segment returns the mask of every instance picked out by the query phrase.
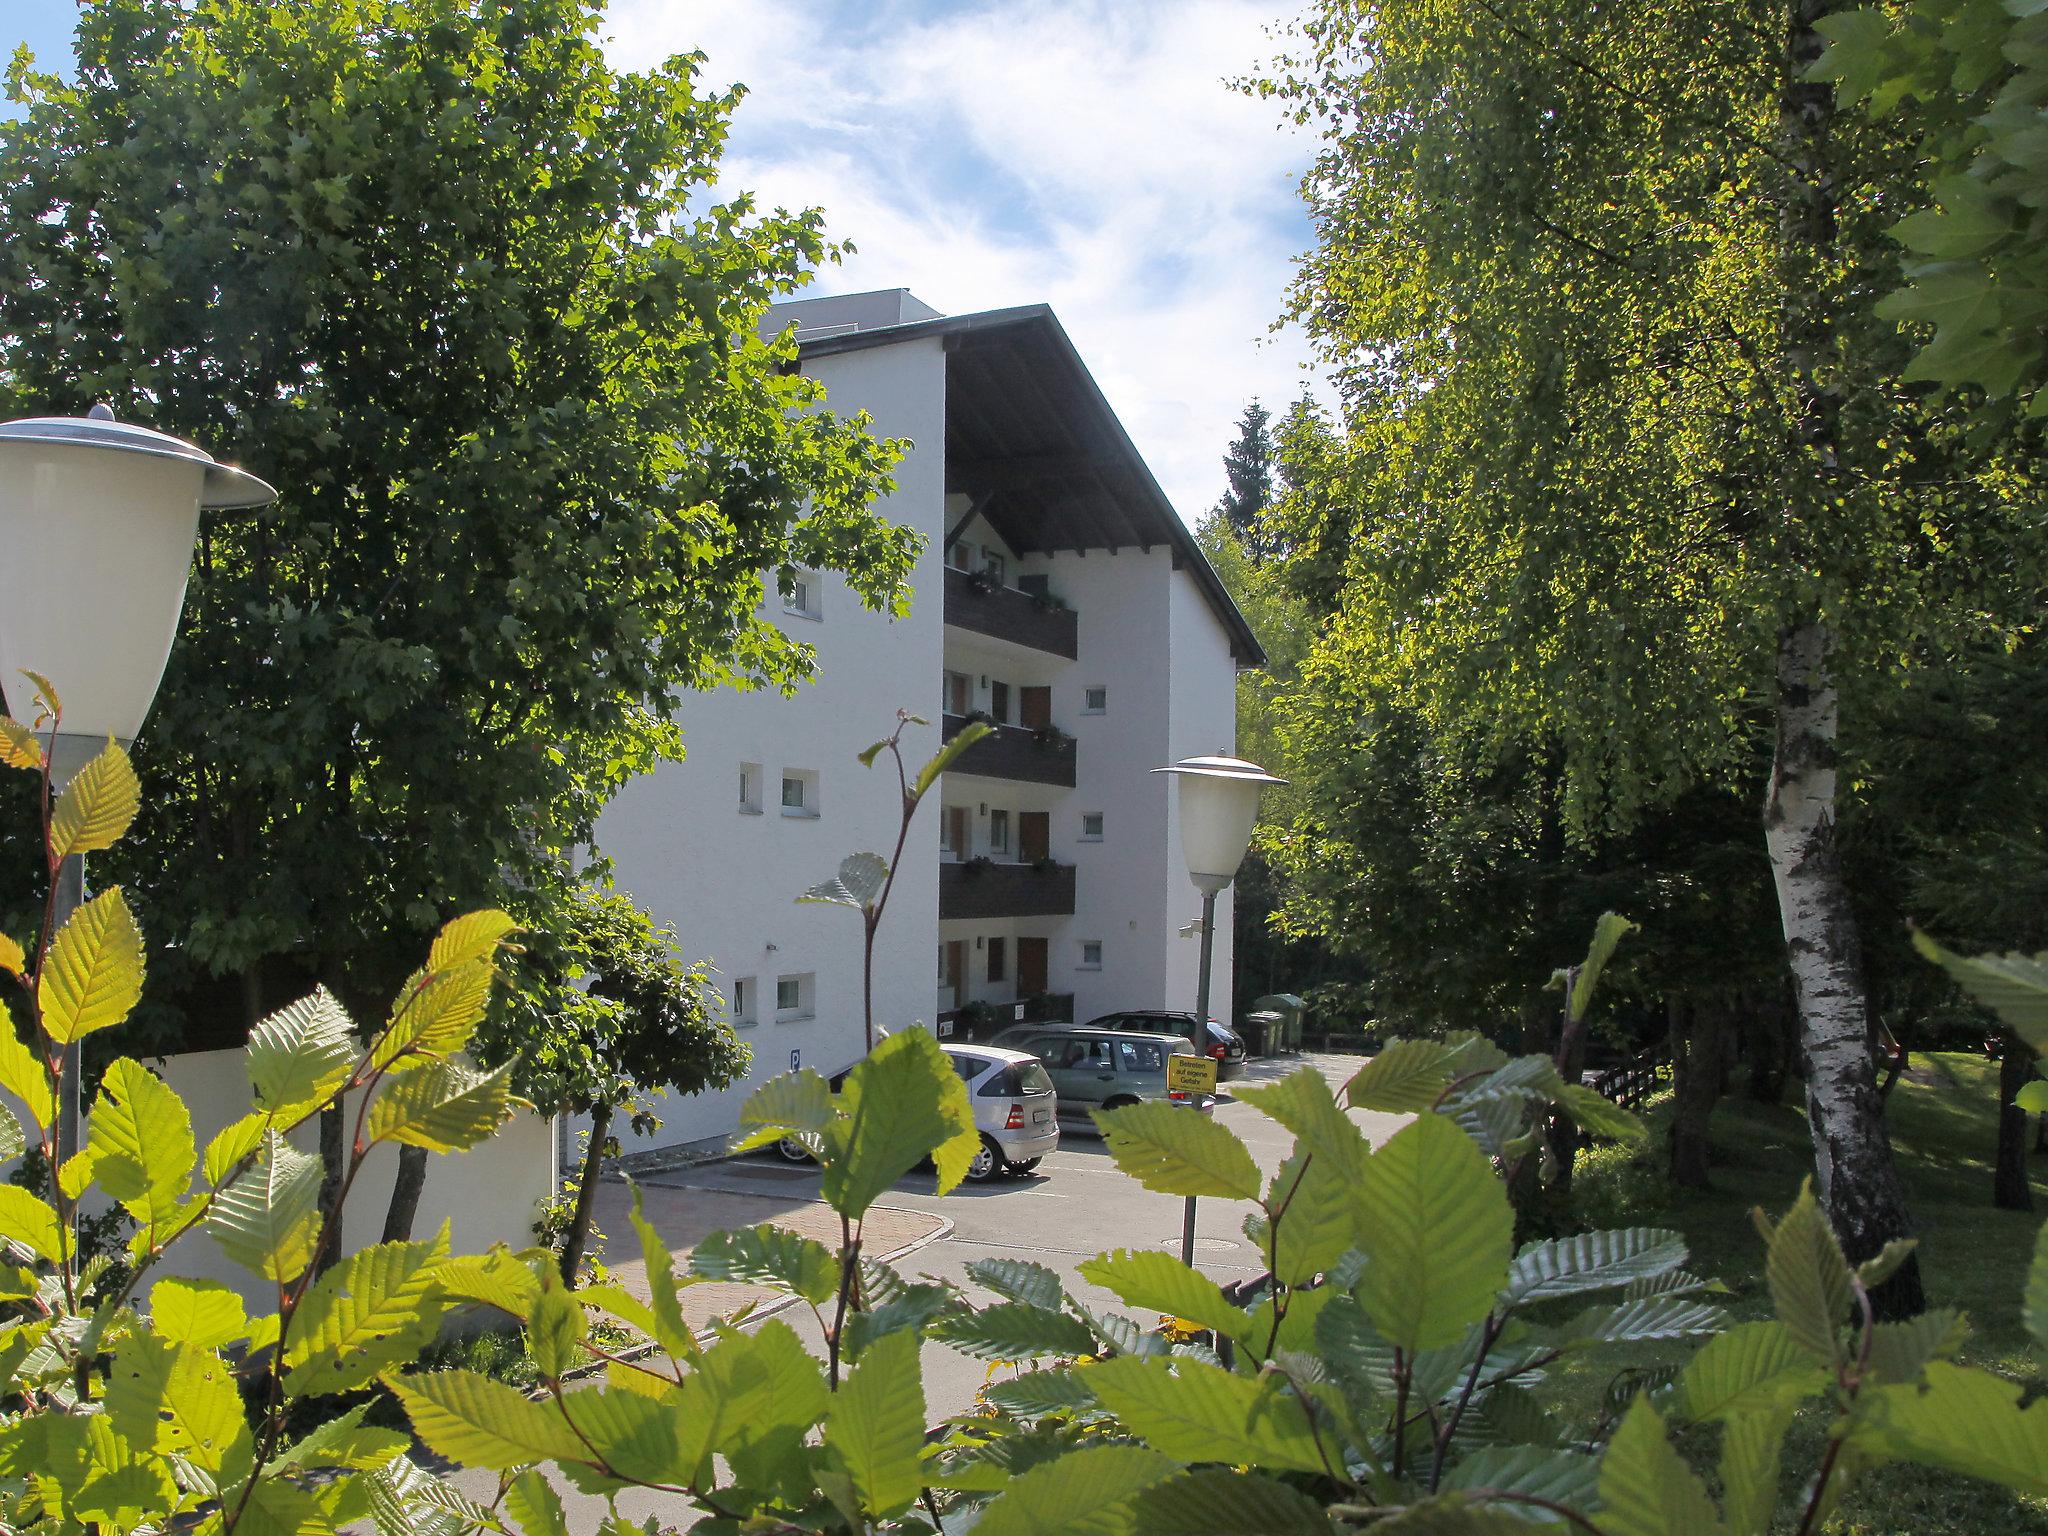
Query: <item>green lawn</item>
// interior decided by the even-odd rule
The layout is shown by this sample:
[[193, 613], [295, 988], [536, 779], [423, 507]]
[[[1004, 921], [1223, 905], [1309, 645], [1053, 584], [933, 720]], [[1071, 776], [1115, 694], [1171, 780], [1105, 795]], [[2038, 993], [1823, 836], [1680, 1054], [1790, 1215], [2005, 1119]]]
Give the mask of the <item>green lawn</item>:
[[[1962, 1358], [2031, 1382], [2039, 1380], [2019, 1311], [2022, 1284], [2037, 1227], [2048, 1217], [2048, 1155], [2031, 1158], [2037, 1214], [1996, 1210], [1991, 1203], [1991, 1163], [1995, 1142], [1996, 1065], [1970, 1054], [1917, 1055], [1913, 1075], [1895, 1090], [1887, 1115], [1921, 1238], [1922, 1265], [1931, 1304], [1963, 1309], [1973, 1328]], [[1802, 1110], [1795, 1103], [1763, 1107], [1737, 1095], [1716, 1109], [1713, 1191], [1675, 1191], [1661, 1175], [1665, 1105], [1652, 1106], [1652, 1140], [1633, 1154], [1619, 1147], [1597, 1149], [1581, 1167], [1576, 1204], [1592, 1226], [1660, 1225], [1688, 1235], [1694, 1271], [1724, 1280], [1737, 1292], [1728, 1303], [1738, 1318], [1767, 1315], [1760, 1242], [1748, 1214], [1758, 1204], [1775, 1213], [1788, 1205], [1811, 1170], [1811, 1147]], [[1829, 1530], [1859, 1536], [1935, 1536], [1939, 1533], [2037, 1533], [2048, 1536], [2048, 1501], [2017, 1499], [2001, 1490], [1911, 1468], [1885, 1468], [1869, 1475]], [[1787, 1458], [1786, 1509], [1817, 1458], [1825, 1423], [1818, 1411], [1796, 1431]], [[1569, 1382], [1581, 1413], [1594, 1414], [1618, 1360], [1589, 1357]]]

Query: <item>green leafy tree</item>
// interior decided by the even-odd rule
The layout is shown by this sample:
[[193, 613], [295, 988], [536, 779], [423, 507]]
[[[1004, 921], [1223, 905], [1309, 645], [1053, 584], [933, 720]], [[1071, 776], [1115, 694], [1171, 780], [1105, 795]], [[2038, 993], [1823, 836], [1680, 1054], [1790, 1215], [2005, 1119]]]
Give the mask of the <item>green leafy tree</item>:
[[1240, 417], [1237, 435], [1223, 457], [1228, 487], [1213, 511], [1228, 526], [1252, 563], [1261, 562], [1269, 553], [1262, 517], [1275, 498], [1276, 445], [1270, 425], [1271, 413], [1257, 400], [1251, 401]]
[[[156, 1048], [211, 1043], [317, 981], [359, 1008], [397, 986], [419, 941], [452, 911], [493, 904], [544, 930], [568, 922], [577, 884], [570, 857], [619, 783], [681, 748], [670, 714], [681, 690], [721, 683], [788, 688], [807, 674], [811, 653], [762, 618], [763, 585], [804, 567], [840, 569], [866, 603], [899, 609], [916, 538], [869, 511], [895, 455], [791, 368], [791, 346], [759, 335], [766, 306], [830, 257], [817, 212], [759, 212], [748, 195], [711, 189], [740, 91], [705, 91], [694, 55], [631, 73], [605, 62], [602, 0], [92, 1], [80, 8], [74, 81], [15, 67], [9, 88], [23, 115], [0, 126], [0, 410], [43, 415], [110, 400], [122, 416], [188, 436], [263, 473], [283, 490], [275, 516], [212, 521], [202, 533], [180, 632], [150, 731], [149, 792], [163, 813], [117, 859], [159, 945]], [[425, 1160], [411, 1153], [389, 1225], [405, 1231]], [[343, 1129], [329, 1118], [331, 1170]]]
[[512, 973], [508, 1005], [479, 1029], [472, 1048], [485, 1065], [511, 1064], [513, 1091], [545, 1115], [588, 1115], [591, 1125], [572, 1210], [560, 1247], [560, 1273], [573, 1288], [581, 1271], [603, 1161], [620, 1155], [615, 1121], [625, 1117], [636, 1133], [651, 1134], [661, 1123], [651, 1096], [726, 1087], [744, 1078], [751, 1053], [716, 1006], [702, 969], [683, 963], [673, 933], [656, 927], [624, 892], [586, 887], [573, 895], [563, 931], [531, 934]]
[[[1334, 607], [1321, 647], [1328, 668], [1351, 679], [1321, 702], [1340, 721], [1366, 695], [1414, 711], [1424, 738], [1557, 751], [1568, 831], [1582, 844], [1627, 827], [1696, 781], [1732, 785], [1763, 735], [1774, 743], [1763, 824], [1797, 1003], [1820, 1197], [1851, 1257], [1866, 1260], [1909, 1227], [1872, 1068], [1861, 946], [1839, 860], [1841, 686], [1855, 694], [1902, 664], [2020, 622], [2037, 584], [2041, 539], [1997, 489], [2012, 440], [1966, 445], [1961, 426], [1901, 388], [1906, 349], [1873, 307], [1893, 274], [1884, 210], [1906, 159], [1896, 135], [1837, 113], [1831, 88], [1806, 76], [1820, 49], [1821, 0], [1721, 6], [1678, 0], [1589, 14], [1582, 6], [1328, 2], [1305, 22], [1300, 55], [1259, 85], [1325, 137], [1306, 189], [1320, 232], [1294, 299], [1344, 391], [1346, 451], [1305, 511]], [[1909, 1262], [1879, 1298], [1888, 1311], [1919, 1305], [1918, 1272]]]

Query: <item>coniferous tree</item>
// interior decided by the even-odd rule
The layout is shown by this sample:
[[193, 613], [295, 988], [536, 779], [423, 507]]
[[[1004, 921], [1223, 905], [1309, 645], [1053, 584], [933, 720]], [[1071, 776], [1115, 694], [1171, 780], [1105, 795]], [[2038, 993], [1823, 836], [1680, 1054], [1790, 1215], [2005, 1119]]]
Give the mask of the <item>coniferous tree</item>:
[[1248, 404], [1239, 421], [1238, 434], [1223, 458], [1229, 487], [1214, 509], [1226, 520], [1248, 557], [1257, 565], [1271, 553], [1263, 523], [1263, 514], [1273, 501], [1276, 463], [1275, 441], [1271, 429], [1271, 413], [1256, 399]]

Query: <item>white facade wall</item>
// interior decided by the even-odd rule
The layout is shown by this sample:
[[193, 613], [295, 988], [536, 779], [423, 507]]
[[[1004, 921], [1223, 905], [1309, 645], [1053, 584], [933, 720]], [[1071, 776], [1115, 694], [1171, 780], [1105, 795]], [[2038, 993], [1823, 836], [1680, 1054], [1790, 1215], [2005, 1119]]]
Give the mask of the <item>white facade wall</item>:
[[[1177, 572], [1170, 587], [1169, 642], [1173, 658], [1165, 762], [1175, 762], [1192, 756], [1234, 754], [1236, 689], [1229, 634], [1186, 570]], [[1234, 956], [1234, 887], [1224, 891], [1217, 900], [1210, 1000], [1211, 1015], [1229, 1022]], [[1165, 898], [1173, 930], [1200, 919], [1200, 898], [1181, 860], [1177, 794], [1169, 808], [1169, 862]], [[1168, 945], [1167, 1007], [1192, 1010], [1198, 993], [1199, 941], [1191, 937]]]
[[[627, 1153], [679, 1146], [728, 1134], [748, 1092], [797, 1061], [830, 1074], [863, 1054], [860, 918], [845, 908], [795, 902], [804, 891], [829, 877], [848, 853], [893, 850], [899, 823], [894, 772], [886, 757], [863, 769], [856, 754], [891, 730], [899, 706], [935, 722], [906, 730], [904, 750], [912, 771], [938, 748], [937, 681], [941, 673], [944, 360], [939, 342], [932, 340], [819, 360], [813, 367], [835, 412], [870, 411], [877, 435], [908, 438], [916, 446], [896, 468], [896, 489], [878, 508], [884, 517], [919, 528], [930, 543], [911, 580], [917, 595], [908, 618], [893, 621], [865, 610], [839, 577], [819, 577], [819, 618], [787, 616], [772, 592], [768, 611], [793, 635], [816, 647], [816, 676], [792, 697], [725, 690], [692, 695], [679, 711], [687, 755], [626, 786], [598, 822], [597, 847], [615, 862], [618, 883], [660, 922], [673, 927], [686, 957], [709, 961], [729, 1008], [738, 978], [755, 982], [754, 1019], [740, 1022], [754, 1058], [747, 1081], [722, 1092], [656, 1103], [664, 1127], [651, 1138], [627, 1138]], [[877, 1027], [892, 1029], [932, 1018], [933, 933], [937, 923], [937, 817], [928, 806], [914, 827], [876, 944]], [[817, 775], [815, 816], [784, 816], [778, 782], [786, 769]], [[808, 978], [809, 997], [796, 1015], [777, 1016], [776, 981], [784, 976]], [[744, 813], [738, 800], [741, 764], [759, 764], [764, 777], [760, 814]]]

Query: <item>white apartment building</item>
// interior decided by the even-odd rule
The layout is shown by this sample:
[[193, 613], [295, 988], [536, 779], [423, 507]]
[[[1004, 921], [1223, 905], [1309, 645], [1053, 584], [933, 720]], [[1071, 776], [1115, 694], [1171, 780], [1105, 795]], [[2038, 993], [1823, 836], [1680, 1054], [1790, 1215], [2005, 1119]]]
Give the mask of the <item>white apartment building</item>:
[[[624, 888], [716, 972], [728, 1012], [754, 1051], [747, 1084], [662, 1104], [663, 1130], [626, 1151], [715, 1146], [735, 1128], [740, 1104], [758, 1082], [800, 1064], [833, 1074], [862, 1053], [861, 921], [847, 909], [795, 901], [854, 851], [891, 852], [899, 826], [895, 777], [886, 755], [869, 769], [856, 754], [891, 730], [899, 707], [933, 721], [904, 733], [912, 772], [978, 711], [997, 727], [945, 776], [912, 827], [876, 946], [875, 1005], [879, 1029], [926, 1023], [942, 1036], [1026, 1018], [1084, 1020], [1116, 1008], [1194, 1007], [1199, 899], [1182, 866], [1171, 781], [1147, 769], [1234, 746], [1236, 669], [1263, 661], [1254, 636], [1126, 435], [1050, 309], [1040, 305], [945, 318], [901, 289], [778, 305], [770, 325], [797, 324], [803, 371], [823, 382], [835, 412], [868, 411], [877, 434], [911, 442], [881, 513], [926, 535], [907, 619], [870, 614], [836, 576], [813, 573], [790, 599], [769, 593], [778, 623], [816, 648], [817, 676], [794, 697], [724, 691], [691, 696], [680, 713], [688, 756], [628, 785], [601, 818], [597, 839]], [[1229, 894], [1219, 903], [1214, 997], [1231, 996]]]

